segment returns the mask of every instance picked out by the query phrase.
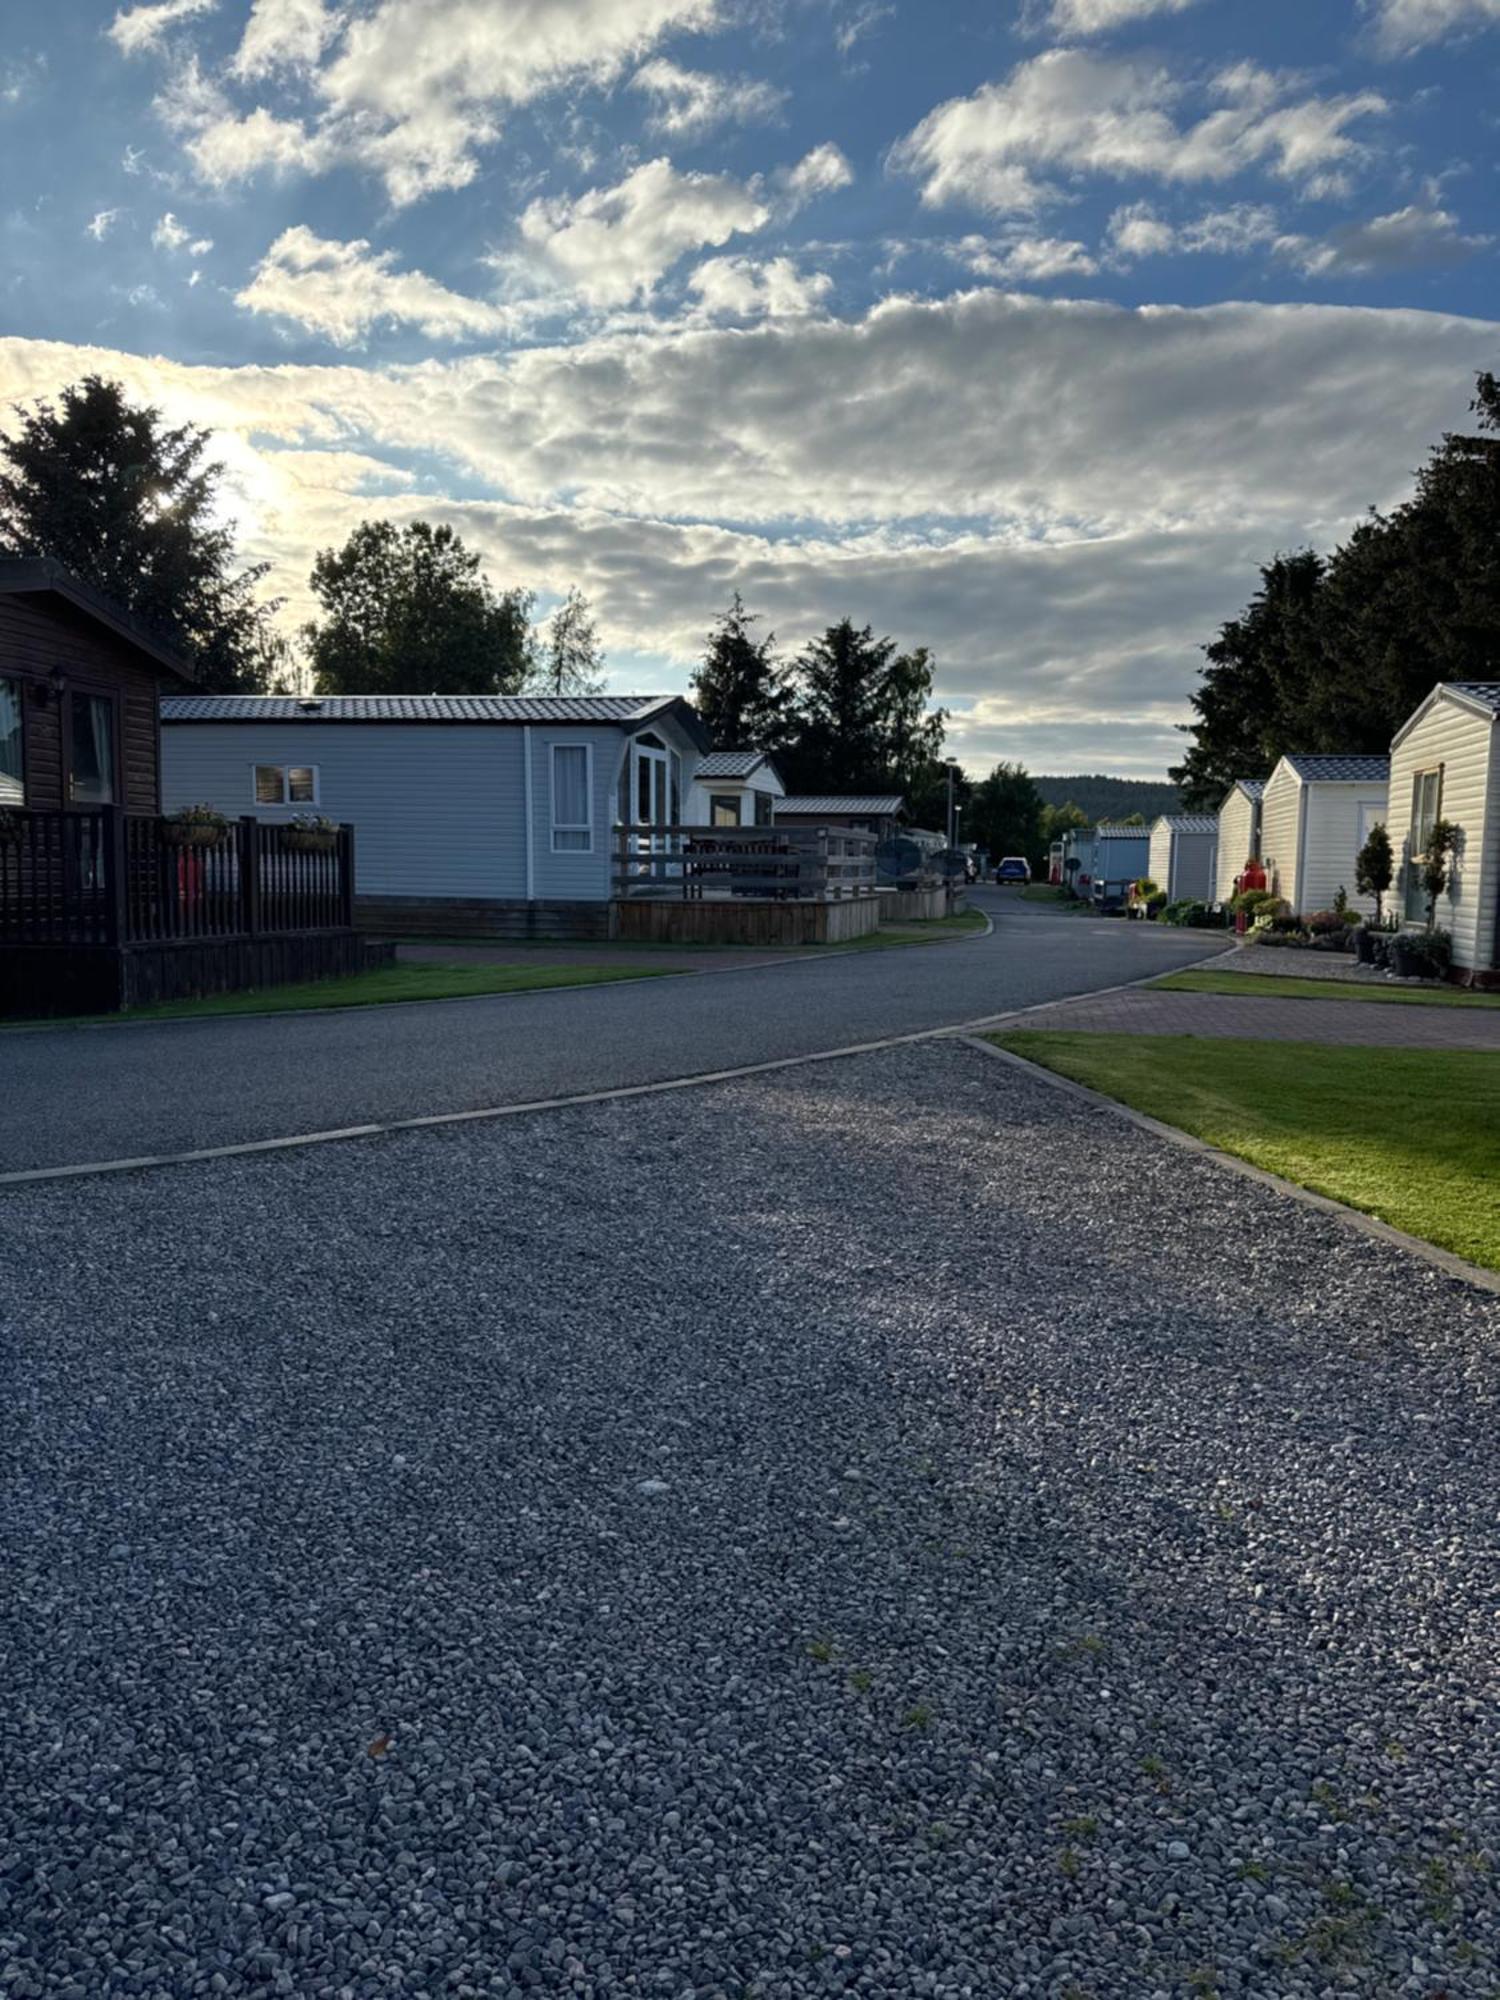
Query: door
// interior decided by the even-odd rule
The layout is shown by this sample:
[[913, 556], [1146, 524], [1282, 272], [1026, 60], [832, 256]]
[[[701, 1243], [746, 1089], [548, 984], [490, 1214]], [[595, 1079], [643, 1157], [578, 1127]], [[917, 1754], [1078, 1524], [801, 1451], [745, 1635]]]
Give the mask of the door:
[[636, 738], [630, 746], [628, 795], [631, 833], [628, 844], [631, 853], [639, 859], [630, 871], [659, 885], [681, 873], [661, 858], [678, 853], [678, 836], [668, 831], [680, 819], [680, 762], [659, 738], [649, 734]]
[[1440, 768], [1414, 774], [1407, 860], [1404, 879], [1404, 915], [1408, 922], [1425, 922], [1428, 914], [1428, 897], [1421, 877], [1432, 828], [1440, 817], [1442, 772]]

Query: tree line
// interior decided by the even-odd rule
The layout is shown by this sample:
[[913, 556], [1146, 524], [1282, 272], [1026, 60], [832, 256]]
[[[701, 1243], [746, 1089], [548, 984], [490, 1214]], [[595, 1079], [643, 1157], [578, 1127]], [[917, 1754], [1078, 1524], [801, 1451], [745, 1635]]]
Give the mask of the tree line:
[[1242, 615], [1227, 622], [1208, 646], [1200, 684], [1192, 697], [1191, 745], [1173, 775], [1190, 810], [1215, 809], [1235, 779], [1266, 777], [1282, 753], [1386, 753], [1396, 731], [1438, 681], [1493, 681], [1500, 677], [1500, 381], [1481, 372], [1472, 403], [1473, 432], [1446, 434], [1417, 476], [1413, 496], [1387, 515], [1374, 510], [1330, 556], [1309, 549], [1278, 555], [1261, 569], [1259, 588]]

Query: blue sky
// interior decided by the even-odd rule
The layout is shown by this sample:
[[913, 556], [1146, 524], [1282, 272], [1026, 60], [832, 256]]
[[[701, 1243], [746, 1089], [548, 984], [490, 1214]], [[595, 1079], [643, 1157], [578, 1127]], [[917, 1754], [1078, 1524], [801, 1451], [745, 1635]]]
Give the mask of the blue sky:
[[1, 395], [27, 399], [95, 367], [216, 432], [246, 550], [269, 558], [296, 618], [312, 554], [369, 512], [447, 517], [483, 551], [494, 579], [552, 598], [577, 581], [596, 602], [617, 687], [680, 687], [706, 624], [736, 586], [790, 649], [845, 612], [935, 651], [958, 750], [973, 767], [1018, 754], [1036, 768], [1159, 773], [1172, 756], [1201, 641], [1250, 593], [1256, 563], [1278, 548], [1335, 540], [1366, 507], [1400, 498], [1432, 440], [1462, 419], [1474, 369], [1496, 364], [1498, 0], [945, 0], [345, 0], [150, 0], [123, 6], [12, 0], [0, 73]]

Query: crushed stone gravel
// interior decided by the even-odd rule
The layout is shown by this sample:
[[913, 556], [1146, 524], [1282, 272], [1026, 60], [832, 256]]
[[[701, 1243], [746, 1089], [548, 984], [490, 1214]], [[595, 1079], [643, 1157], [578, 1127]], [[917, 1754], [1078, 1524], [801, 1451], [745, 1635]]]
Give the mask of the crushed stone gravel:
[[928, 1044], [764, 1079], [520, 1121], [14, 1193], [1, 1204], [0, 1996], [7, 2000], [438, 1996], [799, 2000], [826, 1994], [1115, 2000], [1493, 1995], [1497, 1979], [1500, 1301], [955, 1044]]

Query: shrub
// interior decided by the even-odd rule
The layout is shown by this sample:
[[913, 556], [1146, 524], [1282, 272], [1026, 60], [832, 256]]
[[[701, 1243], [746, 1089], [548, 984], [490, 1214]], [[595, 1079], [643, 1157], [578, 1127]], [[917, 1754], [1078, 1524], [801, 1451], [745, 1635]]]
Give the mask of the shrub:
[[1161, 920], [1168, 924], [1187, 927], [1221, 928], [1224, 921], [1223, 913], [1214, 910], [1204, 903], [1189, 899], [1181, 899], [1168, 905], [1161, 911]]
[[1272, 889], [1242, 891], [1231, 900], [1230, 908], [1233, 913], [1245, 912], [1252, 925], [1264, 916], [1284, 915], [1288, 913], [1288, 907], [1284, 900]]
[[[1345, 931], [1348, 927], [1346, 913], [1334, 908], [1315, 912], [1306, 919], [1306, 928], [1315, 937]], [[1347, 911], [1347, 898], [1345, 908]]]

